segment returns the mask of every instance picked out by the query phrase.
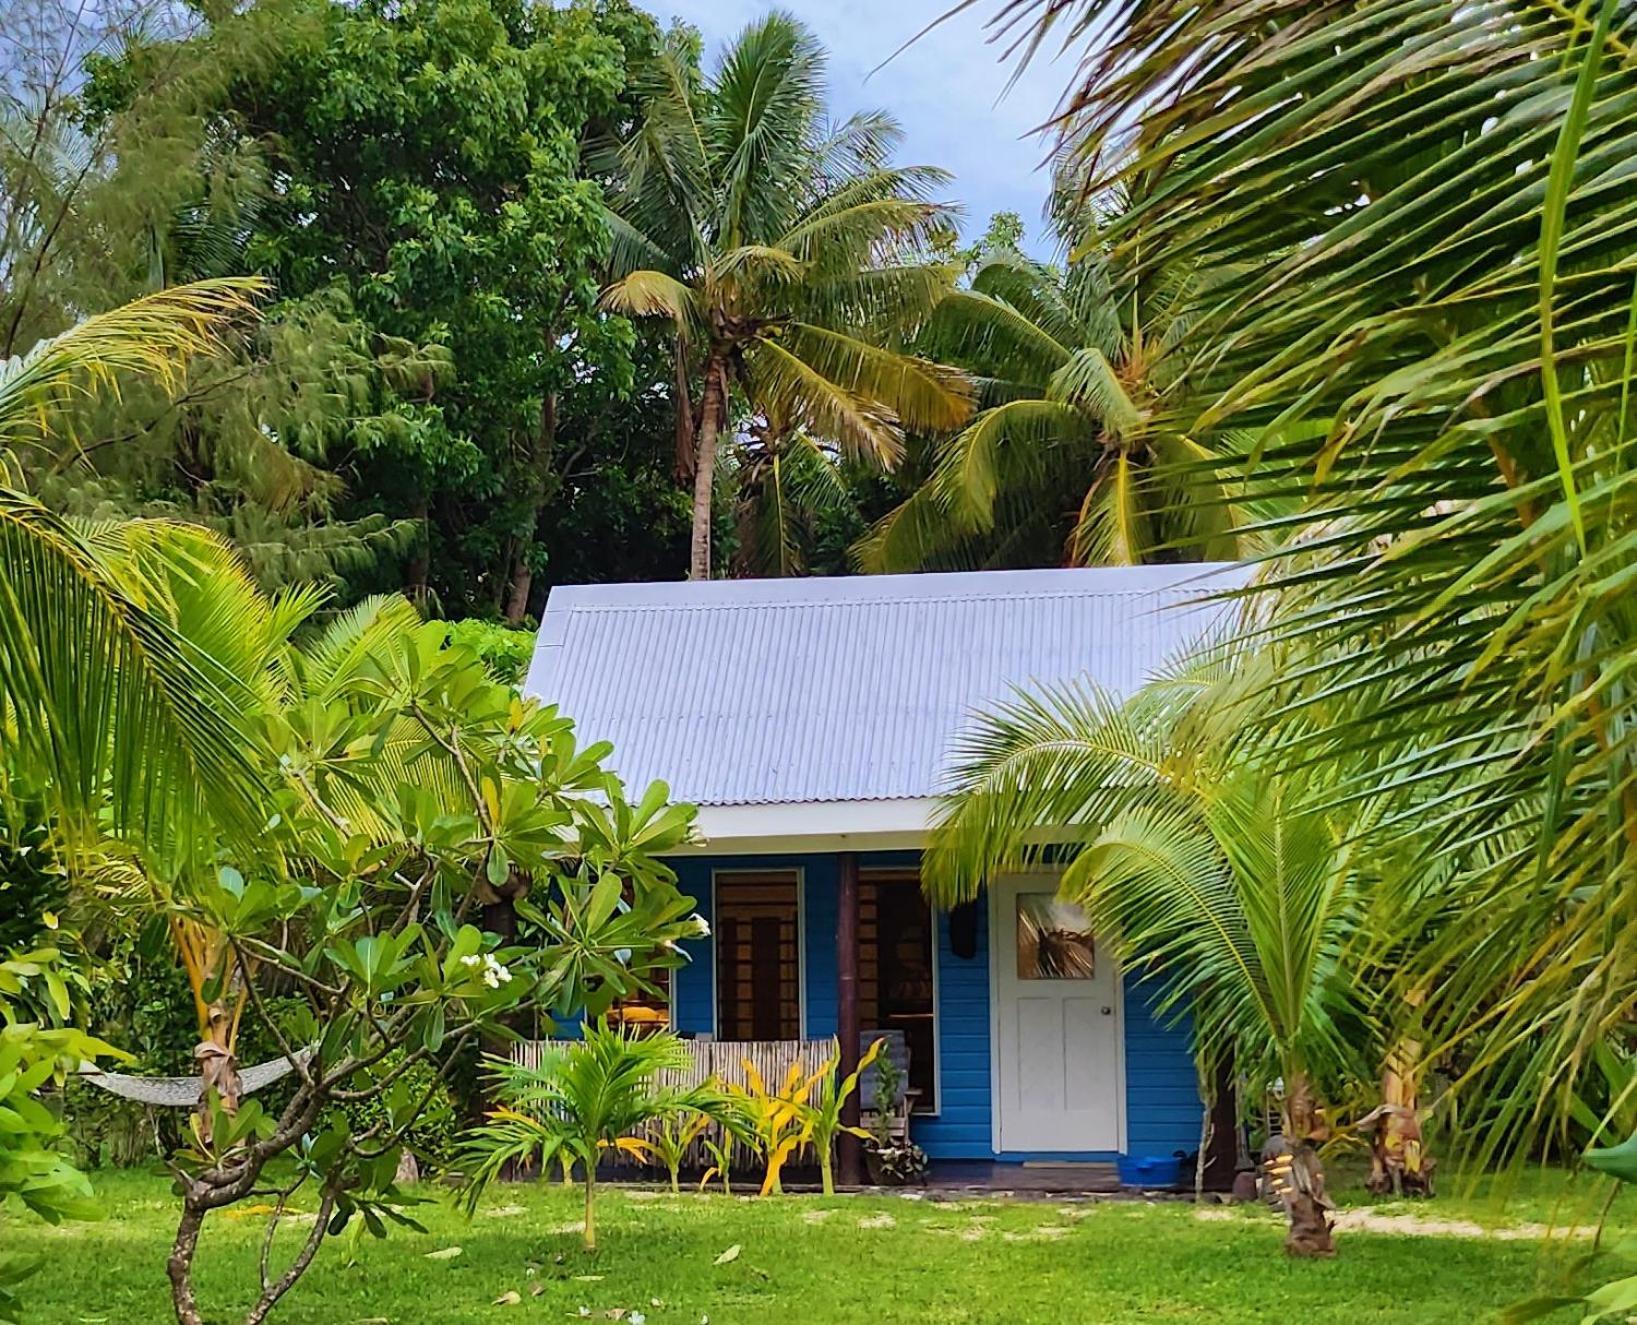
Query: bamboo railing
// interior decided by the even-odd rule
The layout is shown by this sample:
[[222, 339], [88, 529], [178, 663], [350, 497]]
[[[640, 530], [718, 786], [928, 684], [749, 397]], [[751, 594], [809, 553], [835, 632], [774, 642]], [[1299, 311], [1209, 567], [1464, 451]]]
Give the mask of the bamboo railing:
[[[681, 1072], [664, 1074], [664, 1085], [695, 1086], [713, 1078], [721, 1085], [747, 1085], [746, 1061], [754, 1065], [769, 1091], [778, 1091], [793, 1063], [800, 1062], [809, 1074], [837, 1053], [837, 1042], [831, 1037], [813, 1040], [735, 1041], [692, 1040], [684, 1042], [692, 1053], [691, 1067]], [[552, 1041], [527, 1040], [516, 1043], [512, 1049], [512, 1060], [523, 1067], [539, 1067], [543, 1051]], [[732, 1154], [734, 1173], [759, 1168], [758, 1157], [741, 1142], [735, 1142]], [[705, 1167], [709, 1162], [702, 1145], [696, 1141], [684, 1166], [693, 1170]]]

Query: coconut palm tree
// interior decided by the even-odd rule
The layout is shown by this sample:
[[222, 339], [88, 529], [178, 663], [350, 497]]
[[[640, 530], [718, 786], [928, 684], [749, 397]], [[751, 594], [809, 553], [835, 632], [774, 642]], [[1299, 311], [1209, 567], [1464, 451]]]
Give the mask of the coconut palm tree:
[[851, 453], [891, 465], [901, 452], [903, 430], [958, 427], [970, 412], [970, 393], [961, 374], [896, 348], [897, 338], [915, 329], [950, 286], [950, 271], [922, 259], [927, 243], [950, 225], [950, 209], [928, 198], [948, 177], [937, 169], [889, 164], [900, 130], [886, 115], [866, 112], [834, 126], [825, 117], [825, 56], [819, 44], [795, 18], [776, 12], [744, 29], [709, 79], [699, 79], [691, 46], [679, 36], [669, 40], [643, 75], [641, 115], [631, 134], [594, 158], [613, 181], [609, 204], [614, 280], [604, 294], [607, 307], [634, 315], [667, 317], [675, 325], [679, 458], [695, 483], [690, 575], [699, 580], [711, 575], [711, 522], [719, 446], [732, 421], [735, 391], [750, 414], [806, 431]]
[[848, 521], [861, 522], [843, 465], [845, 458], [803, 429], [781, 426], [777, 420], [757, 419], [749, 425], [730, 459], [736, 545], [732, 573], [752, 577], [785, 577], [807, 573], [827, 524], [843, 528]]
[[[78, 393], [117, 385], [135, 375], [173, 382], [188, 357], [213, 350], [233, 323], [251, 311], [259, 282], [220, 280], [177, 286], [84, 321], [19, 357], [0, 362], [0, 725], [11, 733], [13, 770], [25, 768], [42, 783], [66, 823], [83, 823], [108, 806], [115, 828], [157, 834], [208, 796], [229, 819], [248, 826], [248, 790], [253, 780], [231, 704], [215, 702], [217, 681], [204, 654], [180, 641], [166, 626], [165, 578], [149, 574], [170, 548], [182, 560], [214, 557], [215, 541], [159, 521], [137, 530], [70, 525], [23, 492], [16, 452], [32, 446], [61, 447], [58, 409]], [[168, 578], [172, 590], [182, 587], [186, 572]]]
[[1422, 787], [1429, 865], [1480, 840], [1494, 848], [1485, 867], [1466, 871], [1461, 962], [1430, 952], [1447, 971], [1422, 1010], [1435, 1040], [1462, 1040], [1470, 1087], [1491, 1105], [1483, 1146], [1519, 1151], [1566, 1117], [1601, 1045], [1637, 1011], [1637, 891], [1628, 886], [1637, 852], [1637, 613], [1625, 588], [1637, 572], [1637, 491], [1633, 470], [1637, 214], [1620, 174], [1637, 150], [1637, 6], [1625, 0], [1559, 6], [1464, 0], [1266, 6], [1253, 0], [1011, 0], [995, 14], [1027, 51], [1047, 31], [1085, 38], [1083, 67], [1064, 105], [1063, 142], [1088, 196], [1138, 175], [1161, 181], [1112, 224], [1107, 241], [1135, 262], [1177, 252], [1230, 271], [1193, 329], [1211, 359], [1206, 407], [1184, 410], [1185, 427], [1307, 420], [1311, 436], [1227, 458], [1257, 492], [1289, 499], [1288, 548], [1267, 582], [1286, 600], [1282, 629], [1319, 643], [1324, 693], [1336, 699], [1306, 753], [1396, 750], [1371, 764], [1386, 783]]
[[877, 526], [858, 548], [862, 565], [874, 571], [914, 570], [933, 565], [1137, 564], [1147, 560], [1232, 556], [1231, 511], [1219, 493], [1185, 500], [1187, 467], [1212, 458], [1166, 406], [1184, 389], [1188, 365], [1189, 303], [1201, 281], [1179, 270], [1135, 278], [1095, 251], [1063, 268], [1003, 250], [987, 255], [966, 286], [942, 300], [923, 340], [928, 350], [971, 371], [980, 386], [984, 408], [967, 428], [940, 444], [929, 480]]
[[1332, 1253], [1324, 1175], [1317, 1148], [1329, 1129], [1322, 1103], [1324, 1088], [1360, 1070], [1361, 993], [1343, 961], [1358, 931], [1365, 882], [1356, 823], [1338, 822], [1311, 770], [1291, 774], [1259, 754], [1245, 706], [1266, 673], [1207, 659], [1160, 679], [1125, 704], [1094, 688], [1071, 686], [1021, 697], [980, 720], [963, 749], [954, 792], [946, 798], [922, 874], [931, 893], [944, 905], [971, 899], [988, 876], [1049, 862], [1062, 865], [1061, 894], [1084, 908], [1098, 933], [1109, 935], [1122, 963], [1154, 983], [1157, 1013], [1190, 1014], [1200, 1063], [1230, 1062], [1278, 1096], [1282, 1132], [1268, 1174], [1288, 1214], [1287, 1250], [1296, 1255]]

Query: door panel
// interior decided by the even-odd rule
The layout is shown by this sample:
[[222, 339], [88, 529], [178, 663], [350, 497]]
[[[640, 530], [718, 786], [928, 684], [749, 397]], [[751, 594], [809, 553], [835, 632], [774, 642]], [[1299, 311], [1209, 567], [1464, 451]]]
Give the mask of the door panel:
[[1031, 1152], [1116, 1151], [1120, 1146], [1121, 1028], [1118, 975], [1111, 957], [1096, 941], [1080, 909], [1056, 899], [1054, 876], [1006, 880], [991, 887], [996, 954], [995, 965], [997, 1098], [1001, 1150]]

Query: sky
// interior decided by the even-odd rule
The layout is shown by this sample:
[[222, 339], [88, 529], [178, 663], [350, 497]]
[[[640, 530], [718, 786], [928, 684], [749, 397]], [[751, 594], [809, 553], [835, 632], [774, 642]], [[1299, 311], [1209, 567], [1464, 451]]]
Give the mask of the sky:
[[[805, 21], [830, 52], [830, 111], [837, 119], [862, 108], [882, 108], [895, 114], [906, 130], [899, 158], [902, 163], [942, 166], [955, 174], [950, 197], [964, 205], [966, 234], [980, 235], [994, 211], [1019, 212], [1027, 228], [1026, 248], [1044, 255], [1053, 247], [1041, 219], [1047, 191], [1046, 176], [1039, 168], [1046, 144], [1031, 131], [1047, 119], [1070, 76], [1068, 65], [1037, 58], [1008, 91], [1012, 65], [1000, 63], [1000, 45], [987, 43], [984, 25], [1003, 0], [984, 0], [924, 35], [879, 70], [885, 58], [950, 7], [954, 0], [779, 0], [777, 5]], [[769, 0], [646, 0], [645, 6], [663, 22], [674, 15], [699, 28], [705, 40], [707, 69], [713, 68], [723, 45], [772, 6]]]

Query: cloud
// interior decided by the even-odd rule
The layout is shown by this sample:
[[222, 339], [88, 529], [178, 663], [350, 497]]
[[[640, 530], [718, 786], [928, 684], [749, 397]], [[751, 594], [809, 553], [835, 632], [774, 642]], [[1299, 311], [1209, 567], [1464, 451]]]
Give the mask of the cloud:
[[[883, 66], [881, 62], [950, 7], [952, 0], [786, 0], [781, 6], [805, 21], [830, 51], [831, 110], [838, 117], [866, 107], [891, 111], [905, 126], [902, 162], [941, 166], [955, 173], [952, 196], [965, 207], [967, 232], [980, 233], [995, 210], [1017, 211], [1028, 225], [1032, 249], [1049, 249], [1041, 218], [1049, 182], [1040, 166], [1048, 144], [1033, 131], [1048, 119], [1072, 72], [1066, 62], [1038, 58], [1008, 90], [1014, 65], [1001, 63], [1002, 43], [989, 43], [984, 24], [1001, 2], [981, 3], [927, 32]], [[705, 38], [707, 69], [713, 65], [723, 45], [771, 7], [758, 0], [656, 0], [652, 7], [662, 20], [673, 14], [699, 28]]]

